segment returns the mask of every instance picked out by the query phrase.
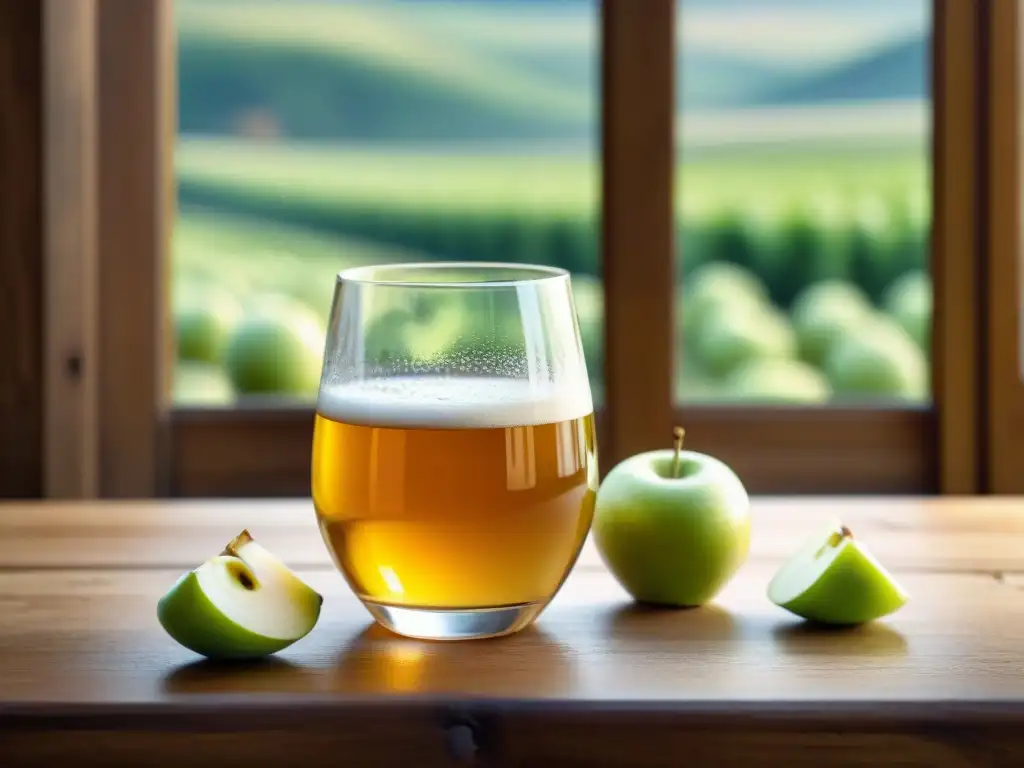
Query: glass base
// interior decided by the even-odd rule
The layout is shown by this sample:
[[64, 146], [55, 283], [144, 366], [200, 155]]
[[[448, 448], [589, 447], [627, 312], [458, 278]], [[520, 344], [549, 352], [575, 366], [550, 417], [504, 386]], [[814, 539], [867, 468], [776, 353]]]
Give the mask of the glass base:
[[524, 628], [534, 621], [544, 607], [544, 603], [533, 603], [482, 609], [431, 609], [402, 607], [364, 601], [365, 606], [380, 624], [394, 633], [413, 638], [431, 640], [465, 640], [497, 637], [514, 633]]

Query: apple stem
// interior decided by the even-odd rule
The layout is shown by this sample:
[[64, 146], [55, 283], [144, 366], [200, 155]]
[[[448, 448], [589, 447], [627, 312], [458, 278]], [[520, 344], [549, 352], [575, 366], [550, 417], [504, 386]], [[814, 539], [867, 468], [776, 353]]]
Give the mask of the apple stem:
[[678, 426], [673, 428], [674, 454], [672, 466], [672, 477], [677, 478], [679, 474], [680, 460], [680, 453], [682, 449], [685, 432], [683, 428]]
[[236, 556], [239, 549], [253, 540], [247, 529], [243, 529], [241, 533], [232, 539], [225, 547], [221, 554], [223, 555]]
[[843, 538], [848, 539], [853, 539], [854, 537], [852, 532], [849, 528], [845, 526], [841, 526], [840, 532]]

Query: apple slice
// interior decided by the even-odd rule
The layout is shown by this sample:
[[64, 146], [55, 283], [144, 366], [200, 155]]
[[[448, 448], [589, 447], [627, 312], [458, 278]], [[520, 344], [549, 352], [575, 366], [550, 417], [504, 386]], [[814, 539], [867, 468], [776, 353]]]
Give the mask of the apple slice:
[[280, 651], [309, 633], [319, 619], [322, 597], [300, 579], [277, 558], [253, 540], [248, 531], [242, 531], [221, 553], [181, 577], [159, 601], [157, 611], [159, 621], [170, 636], [187, 648], [209, 658], [256, 658]]
[[891, 614], [906, 603], [908, 596], [892, 576], [869, 552], [862, 542], [855, 539], [849, 529], [835, 521], [822, 533], [810, 539], [783, 566], [774, 576], [768, 586], [768, 597], [774, 603], [805, 619], [824, 624], [845, 625], [861, 624]]

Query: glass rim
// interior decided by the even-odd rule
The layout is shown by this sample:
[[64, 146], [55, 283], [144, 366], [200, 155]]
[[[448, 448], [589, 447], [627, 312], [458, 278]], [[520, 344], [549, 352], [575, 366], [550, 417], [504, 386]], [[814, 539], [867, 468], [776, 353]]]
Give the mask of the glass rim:
[[[436, 261], [385, 263], [348, 268], [337, 272], [337, 282], [375, 286], [419, 288], [480, 289], [503, 287], [512, 287], [564, 280], [570, 277], [569, 271], [563, 268], [535, 264], [506, 262]], [[518, 273], [516, 278], [459, 280], [417, 279], [415, 273], [452, 271], [458, 270], [500, 273]], [[393, 277], [388, 278], [387, 273], [395, 273]], [[398, 278], [403, 273], [409, 277]]]

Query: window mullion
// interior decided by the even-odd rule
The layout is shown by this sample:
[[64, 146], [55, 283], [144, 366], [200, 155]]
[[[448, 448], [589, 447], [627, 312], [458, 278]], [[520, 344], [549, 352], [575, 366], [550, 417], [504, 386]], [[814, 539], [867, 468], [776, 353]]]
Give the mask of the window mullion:
[[981, 100], [978, 87], [979, 21], [980, 4], [947, 0], [936, 0], [933, 4], [933, 182], [932, 270], [934, 290], [934, 311], [932, 349], [933, 391], [938, 423], [938, 484], [940, 492], [959, 494], [979, 492], [981, 485], [979, 373], [982, 369], [979, 309], [980, 265], [980, 157], [977, 140]]
[[987, 490], [994, 493], [1024, 493], [1023, 453], [1024, 443], [1024, 383], [1022, 379], [1021, 310], [1021, 269], [1022, 238], [1021, 215], [1022, 155], [1020, 74], [1021, 68], [1021, 36], [1024, 17], [1016, 0], [990, 0], [985, 26], [987, 114], [984, 140], [986, 168], [985, 210], [987, 214], [986, 254], [987, 374], [986, 390], [987, 464]]
[[606, 466], [636, 452], [671, 443], [668, 430], [672, 420], [674, 177], [675, 0], [605, 0], [602, 9], [603, 275], [605, 302], [605, 362], [606, 400], [611, 449]]
[[101, 99], [99, 137], [100, 178], [99, 193], [100, 271], [99, 341], [100, 351], [100, 494], [106, 497], [145, 497], [161, 492], [165, 486], [161, 442], [169, 336], [166, 332], [170, 236], [174, 193], [172, 161], [175, 131], [174, 106], [176, 99], [174, 64], [175, 41], [171, 0], [104, 0], [99, 3], [99, 76]]

